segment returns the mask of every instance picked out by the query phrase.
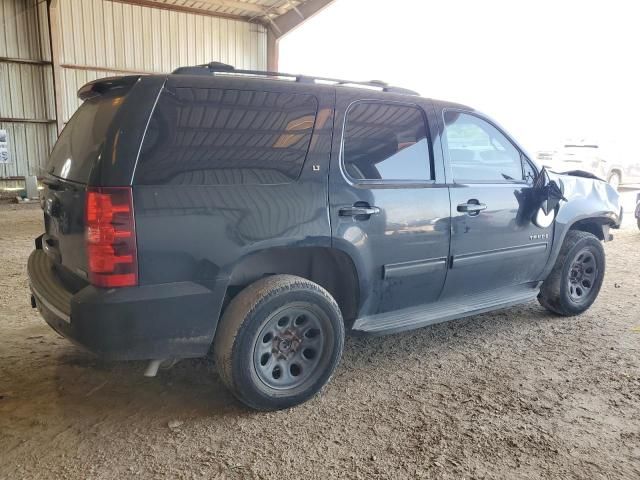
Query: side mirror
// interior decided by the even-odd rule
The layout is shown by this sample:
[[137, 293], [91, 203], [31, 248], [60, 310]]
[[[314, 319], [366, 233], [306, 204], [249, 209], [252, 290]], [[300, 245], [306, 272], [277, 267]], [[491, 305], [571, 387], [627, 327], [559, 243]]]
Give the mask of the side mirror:
[[558, 206], [561, 200], [566, 201], [560, 185], [550, 178], [544, 166], [533, 180], [531, 187], [524, 188], [516, 194], [519, 204], [519, 209], [517, 217], [518, 223], [523, 226], [531, 222], [535, 225], [541, 228], [546, 228], [550, 226], [555, 218]]

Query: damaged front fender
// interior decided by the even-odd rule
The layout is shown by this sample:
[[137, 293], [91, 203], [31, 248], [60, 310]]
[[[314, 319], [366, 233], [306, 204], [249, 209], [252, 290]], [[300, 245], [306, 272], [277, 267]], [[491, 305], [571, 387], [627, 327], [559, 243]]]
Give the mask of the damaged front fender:
[[614, 228], [619, 228], [622, 214], [621, 203], [618, 192], [607, 183], [601, 180], [568, 174], [557, 174], [549, 171], [549, 177], [559, 185], [567, 201], [561, 203], [556, 219], [557, 226], [569, 226], [581, 220], [592, 219], [602, 222]]
[[602, 180], [574, 174], [560, 174], [552, 172], [548, 172], [549, 179], [555, 181], [560, 188], [566, 200], [559, 203], [555, 221], [554, 238], [550, 259], [547, 268], [543, 271], [540, 280], [544, 280], [552, 270], [567, 232], [573, 228], [593, 232], [603, 232], [597, 236], [606, 241], [610, 239], [608, 234], [609, 228], [619, 228], [622, 218], [622, 212], [621, 201], [616, 190]]

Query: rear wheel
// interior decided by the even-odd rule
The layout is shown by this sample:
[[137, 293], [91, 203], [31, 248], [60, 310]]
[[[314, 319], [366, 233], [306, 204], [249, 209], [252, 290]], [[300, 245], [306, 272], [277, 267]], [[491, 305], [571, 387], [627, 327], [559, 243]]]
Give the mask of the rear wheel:
[[603, 281], [605, 269], [605, 254], [601, 243], [593, 234], [580, 231], [571, 230], [567, 234], [553, 269], [542, 285], [538, 299], [542, 306], [555, 313], [565, 316], [577, 315], [588, 309], [596, 299]]
[[276, 410], [300, 404], [315, 395], [329, 380], [341, 357], [344, 341], [344, 324], [339, 307], [329, 293], [317, 284], [303, 278], [290, 275], [275, 275], [260, 280], [247, 287], [232, 300], [220, 321], [214, 342], [214, 356], [219, 373], [223, 381], [238, 399], [250, 407], [260, 410]]

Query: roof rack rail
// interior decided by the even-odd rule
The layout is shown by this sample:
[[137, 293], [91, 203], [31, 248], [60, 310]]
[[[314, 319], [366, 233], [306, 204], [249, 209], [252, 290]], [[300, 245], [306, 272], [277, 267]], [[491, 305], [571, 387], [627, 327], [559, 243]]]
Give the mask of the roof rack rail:
[[274, 77], [287, 78], [300, 83], [313, 83], [322, 82], [342, 86], [353, 86], [378, 88], [385, 92], [413, 95], [419, 95], [419, 93], [409, 89], [391, 86], [384, 82], [379, 80], [363, 81], [355, 81], [323, 77], [312, 76], [269, 71], [237, 69], [233, 66], [219, 62], [209, 62], [211, 63], [192, 66], [180, 67], [174, 70], [171, 74], [188, 75], [200, 75], [223, 74]]

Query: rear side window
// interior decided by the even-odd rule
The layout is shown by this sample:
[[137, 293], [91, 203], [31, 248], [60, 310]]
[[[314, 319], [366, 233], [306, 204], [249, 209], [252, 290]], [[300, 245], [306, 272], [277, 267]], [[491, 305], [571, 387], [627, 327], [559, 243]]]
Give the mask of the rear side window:
[[347, 112], [343, 141], [343, 164], [347, 175], [356, 181], [428, 181], [433, 179], [425, 116], [419, 108], [405, 105], [376, 102], [358, 102], [350, 107]]
[[298, 178], [308, 150], [316, 117], [317, 100], [311, 95], [224, 89], [176, 88], [163, 91], [147, 129], [136, 171], [136, 184], [189, 184], [193, 185], [236, 184], [277, 184], [290, 182]]
[[47, 172], [56, 176], [76, 182], [87, 183], [92, 169], [97, 164], [105, 142], [108, 130], [125, 99], [122, 88], [112, 92], [107, 92], [99, 96], [84, 101], [66, 125], [59, 137], [49, 158], [46, 168]]

